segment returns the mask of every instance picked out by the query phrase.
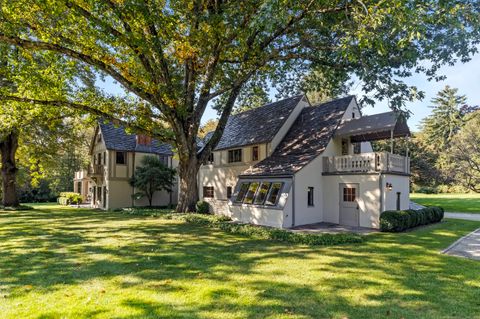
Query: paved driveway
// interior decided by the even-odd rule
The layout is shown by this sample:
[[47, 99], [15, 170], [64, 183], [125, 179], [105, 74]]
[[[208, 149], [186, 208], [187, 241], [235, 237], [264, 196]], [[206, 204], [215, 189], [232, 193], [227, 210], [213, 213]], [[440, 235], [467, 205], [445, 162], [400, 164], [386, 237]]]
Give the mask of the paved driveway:
[[476, 214], [466, 213], [448, 212], [445, 212], [444, 217], [446, 218], [461, 219], [477, 221], [480, 221], [480, 213]]
[[444, 249], [443, 253], [455, 256], [465, 257], [471, 259], [480, 260], [480, 229], [476, 230], [468, 235], [463, 237], [457, 241], [445, 250]]

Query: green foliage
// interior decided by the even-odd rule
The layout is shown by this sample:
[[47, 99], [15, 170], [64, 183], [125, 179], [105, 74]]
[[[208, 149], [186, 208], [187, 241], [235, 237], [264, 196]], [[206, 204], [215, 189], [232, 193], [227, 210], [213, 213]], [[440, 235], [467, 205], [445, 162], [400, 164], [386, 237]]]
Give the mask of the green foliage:
[[156, 156], [144, 156], [141, 161], [141, 166], [137, 167], [134, 176], [131, 178], [130, 182], [132, 186], [140, 191], [133, 195], [136, 198], [147, 197], [147, 198], [151, 207], [154, 194], [158, 191], [164, 190], [171, 193], [173, 187], [176, 173], [176, 170], [168, 167]]
[[83, 203], [82, 202], [82, 198], [81, 194], [73, 192], [62, 192], [58, 198], [57, 201], [59, 204], [66, 206], [73, 204], [75, 205]]
[[441, 221], [444, 216], [444, 212], [443, 208], [439, 207], [428, 207], [418, 210], [410, 210], [390, 211], [386, 211], [381, 214], [380, 219], [380, 227], [381, 231], [386, 232], [401, 232], [414, 227], [425, 225]]
[[[237, 100], [260, 87], [264, 94], [266, 84], [278, 91], [280, 96], [291, 95], [305, 89], [306, 77], [317, 74], [309, 79], [316, 84], [313, 90], [326, 89], [327, 93], [342, 86], [353, 75], [362, 82], [365, 95], [362, 102], [373, 104], [371, 97], [389, 100], [392, 109], [402, 109], [405, 101], [423, 97], [423, 93], [402, 81], [414, 72], [426, 74], [431, 79], [443, 78], [437, 74], [439, 67], [457, 59], [468, 61], [477, 50], [480, 26], [476, 0], [456, 1], [417, 1], [411, 0], [371, 1], [242, 1], [241, 5], [231, 1], [210, 1], [204, 2], [152, 0], [106, 1], [17, 0], [4, 2], [1, 7], [0, 42], [16, 47], [23, 57], [37, 52], [50, 53], [54, 61], [61, 61], [61, 65], [33, 63], [33, 71], [47, 69], [48, 73], [71, 77], [65, 90], [57, 90], [57, 94], [35, 95], [27, 92], [42, 92], [42, 86], [37, 88], [31, 80], [24, 83], [29, 90], [0, 92], [0, 99], [27, 101], [50, 106], [63, 105], [122, 123], [131, 129], [175, 145], [181, 165], [189, 168], [180, 171], [183, 189], [180, 193], [180, 210], [185, 211], [196, 203], [187, 190], [195, 180], [197, 166], [194, 157], [203, 163], [218, 142], [226, 122]], [[195, 144], [201, 120], [208, 104], [216, 101], [220, 117], [216, 133], [199, 155]], [[95, 86], [98, 75], [112, 77], [130, 94], [113, 97]], [[53, 85], [61, 82], [52, 77]]]
[[468, 116], [466, 119], [466, 123], [452, 141], [452, 145], [448, 156], [452, 162], [454, 179], [457, 183], [470, 190], [475, 192], [480, 193], [480, 111], [476, 111]]
[[200, 214], [208, 214], [210, 209], [208, 203], [204, 201], [198, 201], [196, 204], [196, 212]]

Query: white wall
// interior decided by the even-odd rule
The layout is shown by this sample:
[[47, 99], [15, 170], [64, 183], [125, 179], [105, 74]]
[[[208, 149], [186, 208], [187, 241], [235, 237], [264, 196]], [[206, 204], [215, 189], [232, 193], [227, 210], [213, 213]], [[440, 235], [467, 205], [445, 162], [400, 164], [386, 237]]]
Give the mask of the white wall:
[[387, 183], [392, 184], [392, 191], [385, 190], [384, 195], [384, 206], [382, 211], [389, 210], [396, 210], [397, 192], [401, 192], [400, 199], [400, 209], [409, 209], [409, 176], [394, 175], [390, 174], [385, 174], [383, 180], [383, 188], [385, 189]]
[[331, 175], [323, 176], [324, 183], [329, 186], [324, 188], [323, 198], [324, 202], [323, 208], [324, 212], [324, 222], [339, 223], [340, 189], [340, 184], [345, 183], [355, 183], [359, 184], [359, 195], [357, 199], [358, 201], [360, 218], [359, 219], [361, 227], [379, 228], [380, 204], [379, 176], [376, 174], [360, 174], [358, 175]]

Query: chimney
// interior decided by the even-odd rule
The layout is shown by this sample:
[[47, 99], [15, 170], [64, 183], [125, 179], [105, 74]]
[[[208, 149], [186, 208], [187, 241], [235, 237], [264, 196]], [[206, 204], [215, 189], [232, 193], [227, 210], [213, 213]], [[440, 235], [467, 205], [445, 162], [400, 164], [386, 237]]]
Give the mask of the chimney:
[[136, 135], [136, 141], [137, 145], [141, 145], [150, 146], [152, 142], [152, 138], [148, 136], [144, 135]]

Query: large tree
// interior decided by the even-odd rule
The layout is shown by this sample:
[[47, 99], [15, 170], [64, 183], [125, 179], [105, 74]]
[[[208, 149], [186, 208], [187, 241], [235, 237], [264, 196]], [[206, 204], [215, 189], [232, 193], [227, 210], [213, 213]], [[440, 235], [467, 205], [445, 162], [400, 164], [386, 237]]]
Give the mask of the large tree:
[[454, 169], [454, 177], [456, 182], [470, 190], [475, 192], [480, 193], [480, 111], [477, 111], [470, 114], [466, 117], [466, 123], [452, 140], [451, 147], [448, 155], [451, 159]]
[[[180, 196], [177, 211], [193, 209], [197, 195], [196, 175], [200, 165], [219, 141], [228, 118], [237, 99], [253, 81], [265, 80], [283, 94], [301, 90], [305, 75], [320, 71], [322, 76], [311, 80], [324, 82], [318, 88], [340, 87], [353, 74], [363, 82], [364, 91], [370, 94], [365, 102], [372, 102], [371, 97], [389, 99], [393, 108], [401, 108], [404, 101], [423, 95], [400, 80], [415, 71], [426, 73], [434, 79], [439, 66], [459, 59], [466, 62], [475, 51], [479, 36], [479, 9], [477, 0], [453, 1], [437, 1], [393, 0], [389, 1], [349, 0], [244, 0], [240, 1], [188, 0], [19, 0], [1, 3], [0, 11], [0, 41], [30, 51], [50, 51], [91, 68], [103, 76], [110, 76], [124, 87], [135, 104], [127, 103], [100, 109], [94, 101], [104, 98], [99, 90], [86, 95], [90, 98], [58, 100], [26, 98], [20, 93], [1, 98], [29, 100], [45, 105], [68, 105], [96, 113], [103, 112], [103, 118], [118, 120], [131, 129], [145, 133], [175, 146], [179, 157]], [[197, 153], [197, 136], [202, 117], [208, 104], [214, 101], [220, 114], [219, 123], [211, 139], [201, 152]], [[430, 63], [417, 64], [426, 60]]]

